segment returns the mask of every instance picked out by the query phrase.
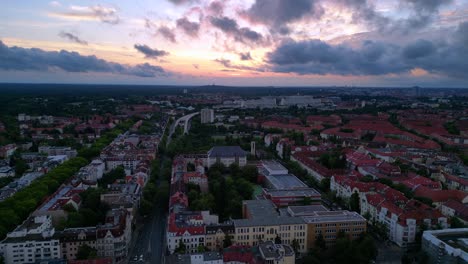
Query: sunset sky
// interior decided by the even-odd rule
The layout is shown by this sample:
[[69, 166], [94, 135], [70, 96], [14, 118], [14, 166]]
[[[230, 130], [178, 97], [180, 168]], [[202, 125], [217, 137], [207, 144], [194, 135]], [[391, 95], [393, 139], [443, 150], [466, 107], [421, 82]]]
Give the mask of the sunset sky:
[[145, 84], [198, 85], [213, 84], [228, 85], [305, 86], [331, 86], [335, 85], [378, 86], [468, 87], [468, 0], [224, 0], [131, 0], [111, 1], [89, 0], [60, 0], [54, 1], [23, 0], [19, 1], [2, 1], [0, 12], [0, 82]]

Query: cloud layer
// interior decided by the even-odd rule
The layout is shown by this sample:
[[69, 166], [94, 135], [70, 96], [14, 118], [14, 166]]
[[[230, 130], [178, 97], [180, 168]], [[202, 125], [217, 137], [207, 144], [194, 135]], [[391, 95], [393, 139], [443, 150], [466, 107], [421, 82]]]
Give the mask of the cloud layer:
[[413, 69], [419, 68], [432, 73], [450, 76], [458, 78], [468, 78], [468, 37], [468, 22], [460, 24], [449, 40], [441, 41], [418, 40], [404, 46], [380, 42], [365, 41], [360, 48], [352, 48], [346, 44], [336, 45], [331, 45], [319, 40], [289, 41], [283, 43], [267, 55], [267, 60], [271, 65], [271, 70], [278, 72], [285, 72], [303, 74], [316, 74], [323, 75], [327, 74], [350, 75], [375, 75], [407, 73]]
[[97, 20], [106, 23], [114, 25], [120, 23], [120, 18], [117, 9], [113, 7], [107, 7], [100, 5], [95, 5], [93, 6], [71, 6], [70, 11], [64, 12], [58, 12], [53, 15], [60, 17], [67, 19], [90, 20]]
[[169, 53], [163, 50], [160, 50], [151, 48], [148, 46], [147, 45], [135, 44], [134, 47], [135, 49], [145, 55], [146, 58], [157, 58], [168, 55]]
[[261, 45], [267, 42], [261, 34], [246, 27], [240, 27], [234, 19], [225, 16], [223, 17], [210, 17], [210, 22], [214, 27], [219, 29], [227, 35], [232, 37], [235, 41], [247, 44], [254, 44]]
[[84, 56], [76, 52], [71, 52], [64, 50], [58, 51], [46, 51], [35, 48], [30, 49], [18, 47], [8, 47], [0, 40], [0, 70], [27, 71], [48, 71], [61, 70], [66, 72], [81, 73], [89, 72], [121, 74], [143, 77], [152, 77], [165, 76], [168, 74], [162, 67], [153, 65], [146, 63], [133, 66], [111, 62], [92, 56]]
[[88, 45], [88, 42], [86, 41], [81, 39], [77, 36], [72, 33], [63, 31], [62, 30], [59, 34], [60, 37], [63, 38], [67, 39], [73, 42], [83, 45]]

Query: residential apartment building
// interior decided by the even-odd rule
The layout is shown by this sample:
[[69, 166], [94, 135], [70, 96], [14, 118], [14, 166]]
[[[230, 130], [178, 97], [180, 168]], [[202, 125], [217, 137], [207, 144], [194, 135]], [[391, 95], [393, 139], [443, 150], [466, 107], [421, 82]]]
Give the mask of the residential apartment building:
[[68, 147], [48, 146], [39, 146], [38, 148], [38, 152], [41, 153], [48, 154], [46, 155], [51, 156], [64, 155], [68, 157], [68, 159], [69, 159], [77, 156], [77, 152], [76, 150], [71, 148], [72, 147]]
[[430, 257], [428, 263], [433, 264], [458, 263], [464, 264], [468, 263], [467, 239], [468, 235], [468, 228], [462, 228], [458, 229], [450, 229], [438, 230], [424, 231], [422, 238], [422, 245], [421, 249]]
[[194, 253], [198, 251], [198, 247], [206, 245], [205, 241], [206, 235], [205, 226], [219, 223], [218, 222], [218, 215], [210, 215], [209, 211], [182, 211], [177, 213], [171, 213], [168, 218], [168, 226], [166, 236], [167, 248], [172, 255], [179, 245], [184, 244], [187, 252]]
[[209, 250], [214, 251], [218, 251], [224, 248], [224, 242], [227, 236], [231, 236], [231, 242], [234, 238], [235, 232], [234, 224], [231, 222], [227, 223], [217, 224], [210, 225], [207, 225], [205, 228], [206, 234], [205, 245]]
[[295, 264], [295, 253], [293, 249], [290, 245], [284, 244], [276, 244], [272, 241], [266, 241], [258, 244], [258, 259], [261, 259], [264, 263], [279, 264]]
[[166, 257], [165, 263], [170, 264], [224, 264], [222, 254], [218, 252], [203, 252], [201, 253], [181, 254], [177, 254]]
[[213, 123], [214, 121], [214, 110], [212, 109], [202, 109], [200, 113], [201, 118], [201, 122], [202, 124]]
[[371, 219], [387, 226], [388, 230], [389, 239], [402, 247], [406, 247], [407, 245], [415, 242], [416, 235], [422, 225], [426, 226], [430, 229], [436, 227], [448, 228], [447, 218], [440, 213], [439, 211], [416, 200], [395, 200], [389, 195], [383, 195], [379, 193], [374, 194], [365, 194], [361, 196], [361, 213], [364, 214], [369, 213]]
[[98, 226], [97, 233], [97, 238], [96, 245], [99, 257], [110, 257], [114, 259], [115, 263], [124, 263], [126, 259], [129, 249], [131, 238], [132, 229], [131, 226], [131, 215], [124, 209], [112, 209], [107, 213], [104, 225]]
[[101, 179], [104, 173], [105, 169], [105, 163], [99, 159], [95, 159], [88, 165], [84, 167], [82, 167], [78, 173], [78, 177], [84, 180], [97, 182], [96, 181], [100, 179]]
[[90, 248], [97, 249], [97, 227], [81, 227], [79, 228], [70, 228], [66, 229], [60, 233], [60, 242], [62, 253], [63, 258], [69, 261], [72, 260], [76, 260], [78, 252], [80, 248], [85, 245], [89, 246]]
[[0, 243], [0, 249], [3, 253], [4, 260], [6, 264], [36, 263], [42, 260], [61, 259], [61, 251], [60, 242], [55, 230], [52, 226], [52, 220], [50, 216], [37, 216], [28, 218], [23, 224], [19, 226], [12, 232], [8, 233], [6, 238]]

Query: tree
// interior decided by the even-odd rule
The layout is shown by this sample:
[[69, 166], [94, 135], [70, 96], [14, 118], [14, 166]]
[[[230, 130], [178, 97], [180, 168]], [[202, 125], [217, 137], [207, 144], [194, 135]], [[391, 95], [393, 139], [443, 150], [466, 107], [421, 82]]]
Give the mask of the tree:
[[350, 202], [349, 201], [351, 210], [356, 212], [360, 213], [360, 205], [359, 194], [356, 192], [355, 192], [351, 195]]
[[247, 165], [242, 168], [242, 172], [243, 178], [249, 181], [249, 182], [256, 183], [257, 181], [258, 172], [256, 167], [251, 165]]
[[466, 227], [460, 219], [454, 216], [450, 218], [450, 227], [453, 228], [462, 228]]
[[277, 244], [282, 244], [282, 242], [281, 237], [277, 234], [275, 238], [275, 239], [274, 243]]
[[292, 242], [292, 244], [291, 245], [296, 254], [297, 254], [300, 248], [300, 245], [298, 240], [297, 239], [293, 239]]
[[324, 191], [328, 191], [330, 188], [330, 178], [325, 178], [321, 180], [320, 183], [320, 188]]
[[302, 202], [302, 205], [306, 205], [304, 206], [309, 205], [312, 203], [312, 199], [309, 197], [305, 197]]
[[232, 244], [232, 240], [230, 235], [225, 234], [225, 236], [223, 242], [223, 248], [226, 248], [231, 246]]
[[323, 250], [324, 250], [328, 247], [326, 247], [326, 243], [322, 234], [320, 233], [317, 237], [315, 243], [315, 247], [319, 248]]
[[82, 244], [78, 249], [78, 251], [76, 257], [79, 260], [83, 260], [92, 259], [97, 257], [97, 250], [91, 247], [86, 244]]
[[197, 252], [201, 253], [206, 251], [205, 247], [201, 244], [197, 247]]
[[186, 246], [182, 240], [182, 238], [179, 242], [179, 245], [176, 247], [175, 252], [176, 253], [181, 254], [185, 254], [186, 252]]
[[103, 177], [97, 182], [102, 186], [106, 186], [113, 183], [117, 180], [119, 179], [123, 179], [125, 176], [125, 171], [123, 166], [118, 166], [118, 167], [103, 175]]

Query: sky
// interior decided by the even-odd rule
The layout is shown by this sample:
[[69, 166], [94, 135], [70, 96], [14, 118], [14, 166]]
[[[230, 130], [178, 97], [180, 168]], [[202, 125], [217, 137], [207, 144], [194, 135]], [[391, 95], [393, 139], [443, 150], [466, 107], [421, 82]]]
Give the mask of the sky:
[[0, 82], [182, 85], [297, 86], [377, 86], [468, 87], [468, 0], [130, 0], [109, 1], [93, 0], [23, 0], [19, 1], [3, 1], [0, 11]]

